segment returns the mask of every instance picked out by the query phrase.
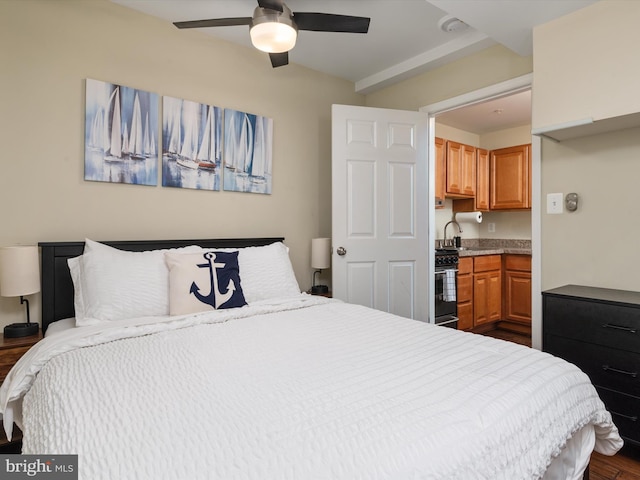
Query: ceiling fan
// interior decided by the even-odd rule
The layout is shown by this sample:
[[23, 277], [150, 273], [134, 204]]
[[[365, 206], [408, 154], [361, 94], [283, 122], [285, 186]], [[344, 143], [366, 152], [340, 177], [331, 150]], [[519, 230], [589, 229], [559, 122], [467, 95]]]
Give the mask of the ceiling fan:
[[175, 26], [180, 29], [191, 28], [200, 28], [224, 26], [249, 25], [252, 44], [257, 48], [268, 53], [274, 68], [288, 64], [288, 51], [295, 46], [298, 30], [326, 32], [368, 33], [370, 18], [335, 14], [303, 12], [292, 12], [286, 5], [283, 0], [257, 0], [258, 5], [255, 9], [252, 17], [241, 17], [175, 22]]

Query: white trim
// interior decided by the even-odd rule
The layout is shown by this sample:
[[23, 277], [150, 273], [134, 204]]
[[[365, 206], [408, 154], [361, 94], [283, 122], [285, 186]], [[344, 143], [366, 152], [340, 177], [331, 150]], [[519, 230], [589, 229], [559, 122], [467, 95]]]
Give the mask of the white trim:
[[[542, 348], [542, 309], [541, 286], [541, 138], [532, 135], [532, 207], [531, 211], [532, 225], [532, 346], [538, 349]], [[428, 114], [430, 125], [435, 124], [435, 117], [439, 114], [458, 108], [483, 102], [531, 89], [534, 74], [527, 74], [512, 79], [439, 102], [422, 107], [418, 110]], [[429, 171], [433, 172], [435, 168], [434, 148], [432, 145], [429, 150]], [[434, 201], [430, 206], [431, 218], [430, 222], [434, 222], [435, 212]], [[430, 224], [429, 238], [434, 239], [435, 225]], [[434, 128], [430, 130], [430, 144], [433, 145], [435, 135]], [[435, 299], [432, 285], [430, 293], [430, 299]]]
[[533, 74], [526, 74], [506, 81], [464, 94], [449, 99], [425, 106], [420, 108], [419, 111], [428, 113], [430, 115], [436, 115], [465, 106], [467, 106], [510, 95], [523, 91], [531, 89], [533, 78]]

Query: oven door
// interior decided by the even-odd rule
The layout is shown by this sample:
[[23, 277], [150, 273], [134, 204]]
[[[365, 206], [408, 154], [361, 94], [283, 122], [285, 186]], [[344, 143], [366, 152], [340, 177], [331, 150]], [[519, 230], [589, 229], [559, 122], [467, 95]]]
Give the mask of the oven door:
[[[449, 301], [447, 300], [444, 294], [444, 287], [447, 275], [446, 273], [448, 269], [436, 269], [435, 274], [435, 323], [439, 323], [437, 319], [444, 319], [445, 316], [449, 318], [457, 316], [457, 300]], [[456, 291], [457, 289], [457, 273], [456, 275]], [[452, 270], [457, 271], [454, 267]]]

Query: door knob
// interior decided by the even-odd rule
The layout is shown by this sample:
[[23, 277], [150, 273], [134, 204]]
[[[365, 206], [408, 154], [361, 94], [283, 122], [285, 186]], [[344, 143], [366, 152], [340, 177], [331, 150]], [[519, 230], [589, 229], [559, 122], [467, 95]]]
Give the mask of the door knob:
[[336, 251], [336, 253], [340, 256], [344, 256], [347, 252], [347, 250], [343, 247], [338, 247]]

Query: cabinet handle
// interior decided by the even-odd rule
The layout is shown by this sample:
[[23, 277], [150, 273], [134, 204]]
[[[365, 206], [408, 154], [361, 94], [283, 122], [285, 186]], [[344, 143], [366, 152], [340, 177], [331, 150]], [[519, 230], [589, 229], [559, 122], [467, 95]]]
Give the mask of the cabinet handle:
[[623, 414], [610, 410], [610, 412], [613, 416], [614, 415], [624, 418], [633, 422], [636, 422], [638, 419], [638, 417], [634, 415], [635, 416], [631, 416]]
[[626, 371], [614, 368], [607, 365], [603, 365], [602, 368], [603, 370], [621, 374], [628, 375], [634, 378], [638, 377], [637, 376], [637, 372], [634, 372]]
[[611, 328], [613, 329], [625, 331], [629, 333], [635, 334], [637, 331], [636, 329], [617, 325], [611, 324], [605, 324], [601, 326], [604, 328]]
[[457, 272], [458, 272], [458, 269], [447, 269], [443, 270], [435, 271], [435, 275], [445, 275], [447, 271], [452, 270], [450, 271]]

